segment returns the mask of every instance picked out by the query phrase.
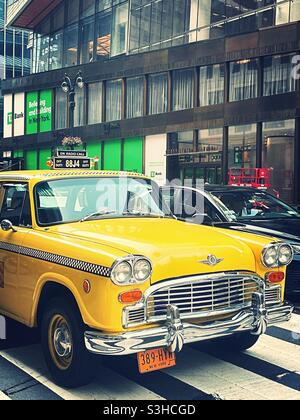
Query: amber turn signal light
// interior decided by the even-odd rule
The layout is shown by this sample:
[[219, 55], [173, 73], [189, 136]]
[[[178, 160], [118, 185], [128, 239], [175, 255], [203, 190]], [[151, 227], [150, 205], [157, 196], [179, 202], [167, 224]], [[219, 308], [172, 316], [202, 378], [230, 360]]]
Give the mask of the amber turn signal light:
[[278, 283], [282, 282], [285, 278], [285, 274], [282, 272], [271, 272], [266, 275], [266, 278], [269, 282], [274, 283]]
[[136, 303], [142, 300], [143, 294], [140, 290], [132, 290], [134, 291], [124, 292], [119, 295], [119, 301], [122, 303]]

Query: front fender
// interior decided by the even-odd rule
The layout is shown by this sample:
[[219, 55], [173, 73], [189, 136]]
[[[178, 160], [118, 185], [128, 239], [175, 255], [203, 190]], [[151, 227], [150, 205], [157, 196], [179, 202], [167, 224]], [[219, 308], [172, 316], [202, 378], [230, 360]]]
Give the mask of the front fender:
[[32, 326], [37, 326], [37, 319], [38, 309], [42, 292], [44, 288], [47, 284], [52, 283], [62, 286], [68, 290], [72, 295], [76, 302], [84, 323], [88, 325], [97, 325], [97, 320], [92, 317], [86, 306], [86, 303], [83, 298], [83, 293], [80, 292], [72, 280], [67, 277], [57, 273], [51, 272], [44, 274], [39, 278], [34, 292], [33, 299], [33, 303], [31, 317], [30, 322]]

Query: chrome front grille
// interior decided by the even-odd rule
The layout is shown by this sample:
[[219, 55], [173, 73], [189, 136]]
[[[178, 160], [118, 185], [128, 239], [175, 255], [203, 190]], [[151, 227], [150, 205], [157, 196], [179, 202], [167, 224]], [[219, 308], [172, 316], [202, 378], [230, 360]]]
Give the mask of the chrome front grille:
[[266, 288], [265, 293], [265, 297], [266, 305], [272, 305], [276, 304], [281, 303], [282, 299], [282, 289], [281, 285], [275, 285], [277, 286], [272, 286], [268, 288]]
[[209, 275], [202, 275], [161, 282], [162, 283], [152, 286], [145, 294], [145, 298], [142, 303], [124, 308], [123, 315], [123, 323], [124, 327], [132, 327], [148, 323], [166, 320], [168, 304], [174, 305], [178, 307], [182, 319], [197, 318], [203, 318], [207, 317], [233, 313], [250, 307], [252, 303], [252, 294], [256, 292], [263, 292], [264, 284], [262, 280], [256, 275], [252, 273], [233, 273], [221, 273]]
[[210, 316], [216, 314], [230, 311], [230, 312], [251, 306], [253, 293], [259, 291], [259, 284], [252, 277], [240, 275], [227, 275], [220, 278], [206, 279], [201, 279], [188, 282], [180, 285], [181, 281], [170, 286], [163, 287], [153, 292], [147, 299], [146, 312], [146, 317], [147, 321], [152, 322], [158, 321], [166, 318], [168, 305], [173, 305], [177, 306], [180, 312], [181, 318], [191, 318], [201, 316]]

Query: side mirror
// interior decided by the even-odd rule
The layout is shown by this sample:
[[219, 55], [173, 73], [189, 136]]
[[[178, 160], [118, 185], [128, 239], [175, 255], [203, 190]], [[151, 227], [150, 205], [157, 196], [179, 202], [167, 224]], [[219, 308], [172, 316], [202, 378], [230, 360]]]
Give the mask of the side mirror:
[[11, 230], [14, 232], [18, 232], [17, 231], [14, 227], [11, 221], [7, 220], [2, 220], [4, 221], [1, 221], [0, 225], [1, 229], [5, 232], [7, 232]]

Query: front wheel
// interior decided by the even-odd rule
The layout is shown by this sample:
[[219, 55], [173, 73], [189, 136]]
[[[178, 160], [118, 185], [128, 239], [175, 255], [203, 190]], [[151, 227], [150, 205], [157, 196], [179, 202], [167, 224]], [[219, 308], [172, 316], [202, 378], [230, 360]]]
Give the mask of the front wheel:
[[47, 305], [43, 313], [41, 328], [41, 338], [43, 351], [46, 363], [51, 374], [54, 380], [58, 385], [69, 388], [73, 388], [87, 384], [94, 378], [92, 364], [93, 356], [86, 350], [84, 342], [84, 327], [78, 309], [70, 299], [57, 298], [50, 301]]

